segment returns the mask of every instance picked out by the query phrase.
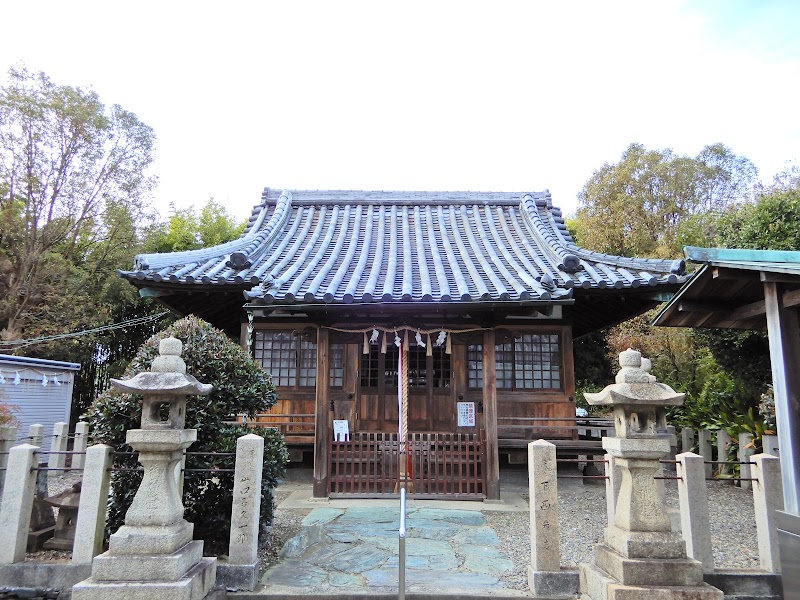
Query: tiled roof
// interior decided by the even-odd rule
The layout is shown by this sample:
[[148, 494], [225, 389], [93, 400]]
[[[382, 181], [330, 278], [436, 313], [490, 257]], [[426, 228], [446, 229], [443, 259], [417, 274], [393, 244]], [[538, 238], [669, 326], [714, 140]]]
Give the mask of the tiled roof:
[[574, 288], [632, 288], [682, 282], [683, 261], [624, 258], [591, 252], [577, 247], [567, 231], [560, 209], [553, 207], [549, 193], [442, 192], [282, 191], [266, 189], [241, 239], [197, 251], [137, 255], [134, 271], [120, 273], [138, 286], [222, 287], [239, 286], [251, 302], [268, 304], [315, 303], [556, 301], [571, 298]]

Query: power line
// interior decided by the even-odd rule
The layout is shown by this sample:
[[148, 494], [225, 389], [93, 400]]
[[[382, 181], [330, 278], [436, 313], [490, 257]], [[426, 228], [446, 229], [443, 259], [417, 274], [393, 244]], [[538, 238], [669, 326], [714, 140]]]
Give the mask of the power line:
[[14, 349], [21, 348], [40, 343], [71, 338], [98, 333], [140, 325], [157, 320], [168, 314], [168, 310], [157, 314], [139, 317], [122, 322], [106, 325], [91, 329], [81, 331], [30, 339], [5, 341], [0, 342], [0, 349]]

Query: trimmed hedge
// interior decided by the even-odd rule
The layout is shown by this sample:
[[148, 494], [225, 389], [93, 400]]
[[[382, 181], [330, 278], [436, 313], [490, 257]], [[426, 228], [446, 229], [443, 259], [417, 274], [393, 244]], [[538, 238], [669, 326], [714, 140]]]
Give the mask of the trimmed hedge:
[[[284, 472], [289, 457], [282, 435], [274, 429], [255, 429], [224, 423], [233, 415], [243, 413], [252, 416], [275, 405], [276, 395], [270, 376], [221, 331], [198, 318], [191, 316], [177, 322], [144, 343], [126, 370], [123, 380], [149, 369], [158, 351], [158, 344], [161, 339], [172, 336], [183, 341], [183, 358], [187, 366], [187, 373], [193, 375], [202, 383], [211, 383], [215, 389], [209, 396], [191, 397], [187, 401], [186, 428], [198, 430], [198, 440], [189, 448], [188, 452], [235, 452], [236, 439], [250, 432], [265, 438], [264, 462], [260, 519], [262, 526], [271, 523], [274, 505], [270, 491]], [[194, 537], [205, 541], [205, 553], [211, 555], [227, 553], [232, 502], [233, 473], [188, 472], [185, 477], [183, 498], [186, 519], [194, 524]], [[92, 405], [86, 415], [94, 442], [108, 444], [120, 451], [132, 450], [125, 443], [126, 430], [140, 427], [141, 397], [112, 390], [101, 395]], [[108, 528], [112, 533], [121, 525], [141, 480], [141, 473], [134, 471], [113, 471], [112, 476], [112, 496], [109, 507]], [[188, 455], [186, 469], [233, 469], [234, 457], [223, 457]], [[137, 465], [135, 455], [116, 456], [115, 466], [133, 467]]]

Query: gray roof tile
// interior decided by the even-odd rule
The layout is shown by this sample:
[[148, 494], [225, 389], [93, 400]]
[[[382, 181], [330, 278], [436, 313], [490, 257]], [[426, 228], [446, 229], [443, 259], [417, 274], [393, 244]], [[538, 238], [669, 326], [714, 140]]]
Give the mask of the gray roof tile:
[[121, 275], [142, 284], [227, 286], [253, 284], [244, 296], [256, 303], [448, 302], [453, 301], [549, 301], [571, 298], [572, 288], [624, 288], [674, 283], [683, 278], [682, 262], [618, 257], [588, 251], [575, 246], [558, 208], [553, 207], [549, 193], [468, 192], [289, 191], [266, 189], [240, 240], [194, 251], [138, 255], [133, 270]]

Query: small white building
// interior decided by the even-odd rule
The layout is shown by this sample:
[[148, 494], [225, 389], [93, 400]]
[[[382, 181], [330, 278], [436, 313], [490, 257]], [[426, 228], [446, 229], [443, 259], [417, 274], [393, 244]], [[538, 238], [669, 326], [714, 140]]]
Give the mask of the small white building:
[[15, 408], [13, 414], [18, 423], [18, 437], [26, 434], [30, 425], [38, 423], [44, 425], [45, 436], [51, 435], [54, 423], [59, 422], [69, 423], [75, 372], [80, 369], [80, 364], [0, 354], [0, 399]]

